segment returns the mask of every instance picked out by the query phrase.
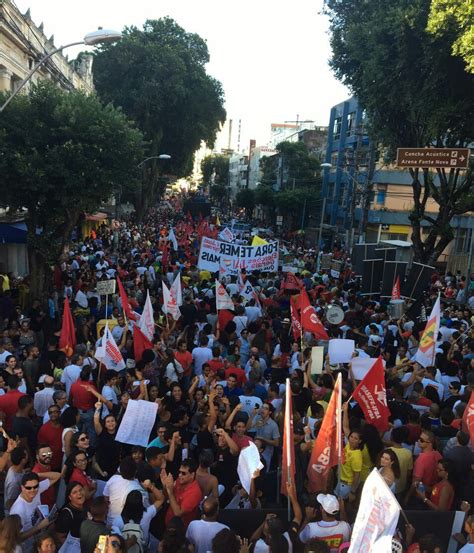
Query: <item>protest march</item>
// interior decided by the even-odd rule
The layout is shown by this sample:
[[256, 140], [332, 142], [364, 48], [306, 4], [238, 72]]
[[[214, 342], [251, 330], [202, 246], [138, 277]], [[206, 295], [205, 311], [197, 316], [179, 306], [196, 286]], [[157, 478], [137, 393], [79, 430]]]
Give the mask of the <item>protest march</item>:
[[54, 268], [47, 301], [28, 296], [28, 281], [6, 271], [0, 275], [0, 406], [2, 518], [0, 522], [0, 553], [60, 552], [201, 553], [345, 553], [374, 552], [445, 553], [474, 551], [473, 479], [474, 399], [474, 293], [469, 277], [422, 270], [414, 276], [391, 273], [369, 282], [360, 268], [371, 258], [334, 244], [332, 248], [306, 250], [298, 236], [237, 230], [233, 221], [224, 224], [216, 213], [206, 216], [183, 213], [181, 197], [173, 195], [149, 211], [143, 221], [115, 220], [71, 240], [60, 265]]

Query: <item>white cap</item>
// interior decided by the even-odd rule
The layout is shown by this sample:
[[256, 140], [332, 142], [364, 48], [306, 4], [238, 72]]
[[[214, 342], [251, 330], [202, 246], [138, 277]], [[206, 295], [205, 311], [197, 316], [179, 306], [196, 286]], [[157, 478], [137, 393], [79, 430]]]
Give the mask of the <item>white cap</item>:
[[325, 512], [331, 515], [334, 515], [339, 512], [339, 503], [337, 499], [334, 495], [328, 494], [317, 494], [317, 500]]

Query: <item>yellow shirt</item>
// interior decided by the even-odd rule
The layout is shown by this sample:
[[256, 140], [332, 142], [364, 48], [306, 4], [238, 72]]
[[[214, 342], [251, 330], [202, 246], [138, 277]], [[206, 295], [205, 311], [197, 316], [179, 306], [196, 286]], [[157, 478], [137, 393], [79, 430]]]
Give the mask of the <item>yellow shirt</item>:
[[201, 282], [204, 280], [210, 281], [212, 280], [212, 276], [210, 272], [206, 270], [202, 270], [201, 272], [200, 270], [199, 277]]
[[405, 448], [401, 447], [390, 447], [394, 452], [398, 459], [400, 467], [400, 478], [397, 480], [396, 493], [401, 493], [406, 490], [407, 484], [408, 473], [413, 470], [413, 457], [411, 452]]
[[354, 473], [358, 473], [362, 471], [363, 462], [362, 451], [358, 449], [354, 450], [350, 449], [350, 445], [347, 443], [344, 449], [345, 456], [345, 460], [341, 467], [341, 480], [348, 483], [348, 484], [352, 484], [354, 477]]

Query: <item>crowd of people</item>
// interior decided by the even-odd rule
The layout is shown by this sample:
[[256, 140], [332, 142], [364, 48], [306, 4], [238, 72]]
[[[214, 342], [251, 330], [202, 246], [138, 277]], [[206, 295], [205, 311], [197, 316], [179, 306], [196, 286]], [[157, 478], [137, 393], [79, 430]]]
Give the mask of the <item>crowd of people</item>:
[[[334, 364], [327, 354], [319, 372], [312, 367], [311, 346], [329, 344], [304, 329], [298, 338], [291, 320], [291, 300], [300, 290], [285, 286], [286, 273], [257, 273], [221, 278], [234, 304], [234, 310], [216, 310], [214, 275], [197, 267], [200, 234], [214, 228], [210, 219], [205, 226], [180, 213], [175, 199], [151, 211], [144, 223], [117, 222], [71, 242], [68, 254], [56, 269], [49, 298], [45, 305], [33, 297], [23, 306], [8, 274], [0, 275], [0, 403], [2, 444], [3, 518], [0, 524], [0, 553], [107, 552], [285, 553], [290, 552], [335, 553], [348, 551], [364, 483], [375, 467], [405, 511], [465, 511], [464, 527], [455, 537], [462, 552], [474, 550], [472, 451], [470, 433], [463, 420], [474, 386], [474, 336], [471, 292], [456, 297], [470, 285], [458, 275], [436, 275], [425, 285], [428, 309], [442, 292], [442, 314], [433, 365], [424, 367], [414, 361], [426, 322], [415, 315], [392, 320], [385, 300], [360, 295], [360, 285], [343, 250], [333, 253], [346, 264], [337, 277], [321, 267], [321, 253], [286, 244], [288, 254], [294, 253], [295, 282], [304, 287], [330, 339], [345, 338], [355, 340], [355, 357], [382, 357], [385, 363], [385, 388], [390, 415], [389, 426], [382, 432], [366, 421], [360, 405], [351, 397], [356, 384], [350, 363]], [[339, 373], [342, 377], [343, 398], [342, 419], [344, 453], [342, 465], [332, 471], [324, 489], [310, 494], [306, 479], [309, 459]], [[120, 277], [132, 309], [139, 316], [149, 291], [155, 316], [155, 332], [149, 348], [136, 355], [133, 328], [118, 293], [106, 299], [95, 291], [98, 282]], [[131, 400], [157, 403], [157, 417], [146, 447], [120, 442], [115, 437]], [[436, 527], [412, 525], [408, 517], [393, 537], [391, 550], [415, 553], [445, 553], [448, 543]], [[280, 475], [285, 398], [291, 397], [293, 412], [295, 478], [281, 486]], [[102, 341], [105, 318], [126, 365], [121, 371], [105, 368], [94, 356]], [[177, 276], [181, 279], [183, 299], [178, 320], [163, 312], [163, 283], [170, 286]], [[73, 313], [77, 344], [71, 352], [59, 350], [59, 336], [66, 297]], [[253, 472], [246, 490], [238, 471], [240, 452], [253, 445], [258, 449], [262, 468]], [[334, 326], [324, 317], [330, 305], [338, 305], [344, 312], [344, 321]], [[238, 281], [252, 282], [256, 297], [243, 299]], [[178, 248], [166, 238], [174, 227]], [[292, 508], [287, 517], [287, 497]]]

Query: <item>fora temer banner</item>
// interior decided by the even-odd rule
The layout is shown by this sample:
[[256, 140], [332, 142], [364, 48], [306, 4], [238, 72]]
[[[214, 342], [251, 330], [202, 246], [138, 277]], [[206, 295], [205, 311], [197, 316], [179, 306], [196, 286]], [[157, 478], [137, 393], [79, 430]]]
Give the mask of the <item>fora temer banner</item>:
[[245, 269], [248, 274], [255, 271], [268, 272], [278, 272], [279, 244], [277, 240], [264, 245], [250, 246], [233, 244], [206, 237], [203, 237], [201, 243], [198, 262], [198, 268], [202, 270], [207, 270], [211, 272], [224, 272], [227, 274], [237, 274], [239, 269]]

